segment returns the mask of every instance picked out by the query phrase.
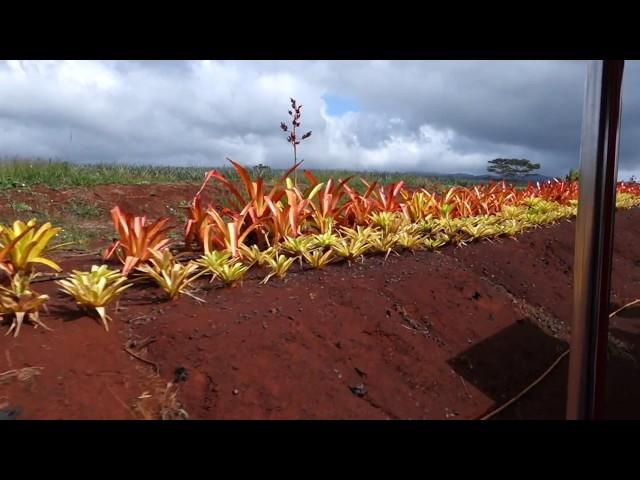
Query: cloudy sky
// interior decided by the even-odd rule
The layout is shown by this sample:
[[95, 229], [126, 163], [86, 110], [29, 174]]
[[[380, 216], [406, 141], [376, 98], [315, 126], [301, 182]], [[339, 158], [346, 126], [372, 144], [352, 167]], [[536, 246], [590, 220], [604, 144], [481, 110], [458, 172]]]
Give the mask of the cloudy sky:
[[[305, 168], [326, 168], [485, 174], [487, 161], [497, 157], [526, 158], [542, 164], [541, 174], [562, 175], [578, 165], [580, 125], [586, 67], [585, 61], [9, 61], [0, 61], [0, 157], [22, 156], [67, 159], [76, 162], [94, 162], [212, 166], [222, 165], [227, 156], [249, 165], [261, 163], [280, 168], [291, 164], [292, 151], [278, 124], [288, 120], [289, 96], [303, 104], [301, 131], [313, 130], [313, 135], [300, 146], [299, 158], [305, 159]], [[627, 62], [625, 72], [623, 123], [619, 178], [640, 172], [640, 62]]]

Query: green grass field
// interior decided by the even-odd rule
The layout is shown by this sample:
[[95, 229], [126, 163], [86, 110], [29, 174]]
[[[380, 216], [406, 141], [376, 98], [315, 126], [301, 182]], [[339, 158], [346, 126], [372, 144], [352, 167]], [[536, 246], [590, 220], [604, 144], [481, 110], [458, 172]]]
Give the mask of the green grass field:
[[38, 185], [54, 188], [69, 187], [85, 187], [103, 184], [139, 184], [162, 183], [200, 183], [206, 169], [200, 168], [156, 167], [144, 166], [102, 165], [85, 165], [59, 161], [52, 161], [36, 159], [0, 160], [0, 188], [28, 187]]
[[[209, 168], [193, 167], [169, 167], [122, 165], [99, 165], [77, 164], [67, 162], [37, 159], [12, 159], [10, 160], [0, 160], [0, 189], [22, 188], [40, 185], [52, 188], [83, 187], [105, 184], [133, 184], [178, 183], [199, 184], [207, 170], [216, 169], [232, 180], [239, 180], [235, 170], [229, 167], [222, 167], [213, 165]], [[455, 179], [448, 177], [437, 177], [403, 173], [367, 172], [355, 172], [344, 170], [312, 170], [318, 181], [324, 182], [330, 178], [345, 178], [352, 175], [356, 178], [361, 177], [369, 182], [376, 181], [387, 184], [404, 180], [407, 187], [435, 189], [455, 184], [466, 186], [481, 182], [467, 179]], [[268, 169], [262, 173], [267, 184], [271, 183], [283, 174], [284, 170]], [[298, 181], [304, 179], [302, 171], [298, 171]], [[355, 181], [351, 183], [357, 187], [360, 183]], [[254, 176], [258, 173], [252, 170]]]

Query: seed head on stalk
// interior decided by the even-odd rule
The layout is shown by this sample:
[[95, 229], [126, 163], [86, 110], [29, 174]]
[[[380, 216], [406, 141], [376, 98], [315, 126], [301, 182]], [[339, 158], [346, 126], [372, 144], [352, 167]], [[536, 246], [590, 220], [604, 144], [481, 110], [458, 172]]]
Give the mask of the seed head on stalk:
[[[288, 133], [287, 140], [292, 146], [294, 155], [294, 165], [297, 164], [297, 149], [302, 140], [304, 140], [310, 137], [313, 132], [309, 131], [298, 138], [296, 129], [301, 126], [300, 120], [301, 118], [301, 111], [302, 105], [298, 105], [295, 99], [291, 98], [291, 108], [288, 112], [291, 118], [291, 123], [292, 127], [290, 132], [287, 125], [283, 122], [280, 123], [280, 127], [284, 133]], [[297, 171], [294, 171], [294, 181], [297, 186]]]

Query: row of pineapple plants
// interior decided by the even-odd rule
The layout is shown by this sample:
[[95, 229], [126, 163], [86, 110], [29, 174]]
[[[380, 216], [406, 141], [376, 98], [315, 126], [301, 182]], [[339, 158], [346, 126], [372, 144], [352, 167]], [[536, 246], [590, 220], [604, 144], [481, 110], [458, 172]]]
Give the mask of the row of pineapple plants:
[[[176, 253], [169, 237], [169, 218], [161, 218], [149, 224], [145, 216], [134, 216], [115, 206], [110, 213], [119, 238], [104, 252], [103, 260], [117, 258], [123, 266], [119, 269], [110, 269], [108, 265], [94, 265], [89, 272], [73, 271], [68, 278], [57, 281], [62, 292], [73, 297], [80, 307], [96, 313], [106, 330], [111, 319], [105, 308], [136, 282], [151, 280], [172, 300], [184, 294], [201, 301], [192, 289], [197, 279], [206, 276], [227, 286], [239, 285], [251, 267], [268, 270], [262, 282], [284, 277], [294, 263], [318, 270], [339, 261], [356, 262], [368, 254], [397, 254], [402, 251], [433, 250], [447, 244], [463, 245], [477, 240], [516, 236], [524, 230], [550, 224], [574, 216], [577, 209], [578, 186], [576, 182], [554, 181], [518, 189], [503, 182], [469, 188], [453, 187], [441, 193], [405, 189], [402, 182], [385, 186], [360, 180], [363, 193], [349, 184], [352, 178], [322, 184], [309, 172], [305, 172], [306, 186], [295, 185], [288, 176], [300, 165], [294, 165], [268, 192], [261, 177], [253, 180], [246, 169], [231, 161], [241, 180], [238, 186], [216, 171], [208, 172], [201, 187], [189, 204], [184, 232], [184, 252]], [[40, 264], [58, 272], [62, 269], [45, 255], [61, 245], [50, 247], [49, 243], [60, 230], [47, 223], [38, 227], [34, 219], [26, 224], [17, 220], [11, 227], [0, 226], [0, 267], [6, 275], [6, 285], [0, 286], [0, 314], [13, 320], [8, 332], [17, 336], [25, 319], [48, 330], [39, 317], [39, 308], [45, 308], [49, 297], [36, 292], [31, 284], [37, 273], [33, 267]], [[203, 192], [211, 180], [220, 182], [228, 191], [230, 207], [204, 206]], [[616, 206], [624, 208], [640, 207], [640, 185], [619, 183]]]

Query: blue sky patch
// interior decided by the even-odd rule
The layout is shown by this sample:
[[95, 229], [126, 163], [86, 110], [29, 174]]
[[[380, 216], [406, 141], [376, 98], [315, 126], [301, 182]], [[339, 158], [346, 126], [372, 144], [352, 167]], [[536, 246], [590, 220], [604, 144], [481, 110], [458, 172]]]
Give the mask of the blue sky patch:
[[322, 97], [327, 105], [327, 113], [332, 116], [340, 116], [350, 111], [355, 112], [359, 111], [359, 108], [357, 104], [354, 99], [346, 97], [336, 95], [332, 94], [326, 94]]

